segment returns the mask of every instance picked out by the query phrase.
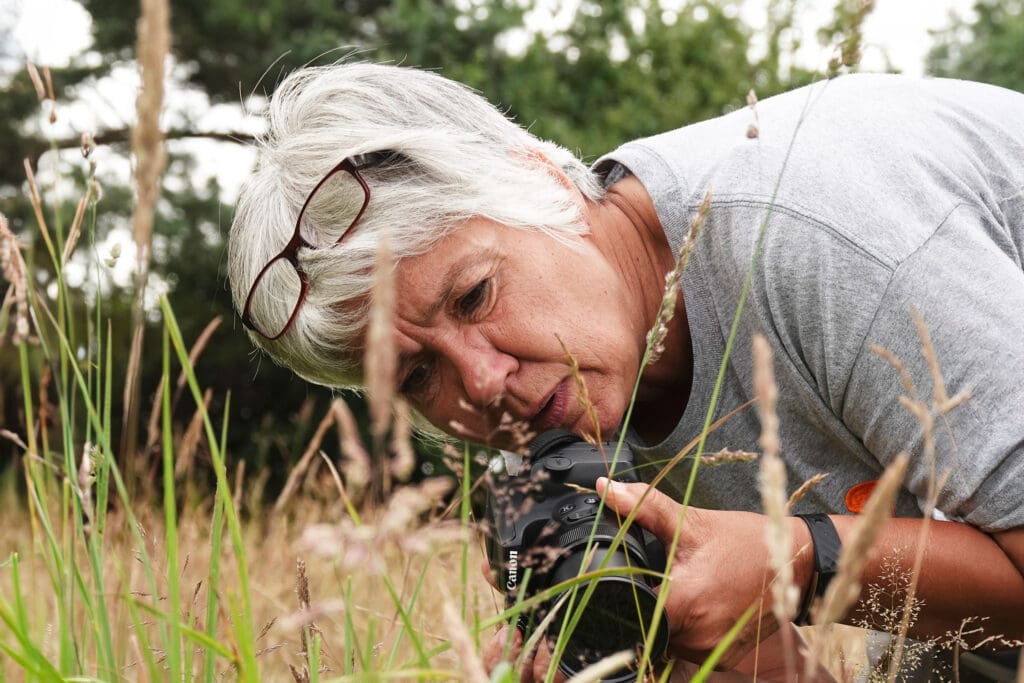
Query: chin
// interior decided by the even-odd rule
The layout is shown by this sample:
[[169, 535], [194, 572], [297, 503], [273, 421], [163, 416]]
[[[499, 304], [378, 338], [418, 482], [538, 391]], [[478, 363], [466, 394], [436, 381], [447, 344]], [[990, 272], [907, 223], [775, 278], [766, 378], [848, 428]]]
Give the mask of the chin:
[[[596, 407], [601, 439], [605, 441], [611, 440], [618, 430], [621, 423], [621, 415], [617, 414], [612, 416], [602, 414], [600, 408]], [[593, 422], [585, 412], [574, 425], [569, 429], [573, 432], [582, 436], [588, 436], [596, 438]]]

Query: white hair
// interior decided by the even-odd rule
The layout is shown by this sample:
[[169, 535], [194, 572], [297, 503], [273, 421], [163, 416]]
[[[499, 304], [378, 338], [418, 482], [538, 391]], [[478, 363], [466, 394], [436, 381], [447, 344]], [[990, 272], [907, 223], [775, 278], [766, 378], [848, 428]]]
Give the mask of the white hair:
[[[236, 309], [241, 311], [255, 276], [289, 241], [299, 209], [312, 188], [334, 166], [347, 156], [389, 150], [408, 161], [359, 171], [372, 191], [368, 208], [351, 234], [337, 248], [299, 249], [298, 258], [310, 282], [308, 293], [289, 331], [274, 342], [250, 332], [251, 339], [277, 361], [311, 382], [336, 387], [359, 386], [362, 374], [357, 348], [364, 327], [380, 235], [386, 234], [396, 260], [423, 253], [469, 218], [483, 217], [511, 227], [538, 230], [560, 239], [586, 232], [579, 194], [596, 202], [605, 192], [593, 173], [567, 149], [532, 136], [467, 87], [431, 72], [394, 66], [350, 63], [304, 69], [289, 76], [278, 88], [270, 104], [267, 132], [259, 142], [259, 165], [242, 188], [229, 237], [228, 270]], [[291, 311], [282, 299], [294, 300], [296, 282], [265, 279], [251, 305], [250, 318], [267, 329], [282, 325]], [[337, 215], [308, 215], [304, 220], [329, 244], [352, 217], [350, 211]], [[580, 192], [565, 186], [559, 175], [539, 159], [538, 152], [563, 171]], [[363, 199], [359, 197], [340, 200], [334, 207]]]

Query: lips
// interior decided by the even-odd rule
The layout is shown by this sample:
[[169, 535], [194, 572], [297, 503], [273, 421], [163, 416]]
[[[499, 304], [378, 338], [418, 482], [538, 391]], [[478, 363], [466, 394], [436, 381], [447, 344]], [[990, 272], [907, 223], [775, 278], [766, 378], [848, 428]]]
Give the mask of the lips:
[[558, 427], [562, 425], [566, 416], [570, 394], [569, 380], [566, 378], [556, 386], [555, 390], [533, 419], [534, 426], [537, 431], [542, 431]]

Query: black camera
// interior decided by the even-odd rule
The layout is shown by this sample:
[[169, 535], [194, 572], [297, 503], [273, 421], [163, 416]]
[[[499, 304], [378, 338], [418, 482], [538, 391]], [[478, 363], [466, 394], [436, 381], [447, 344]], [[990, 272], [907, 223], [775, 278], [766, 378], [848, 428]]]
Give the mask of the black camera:
[[[486, 509], [492, 532], [488, 550], [489, 563], [508, 606], [602, 566], [615, 569], [638, 568], [664, 572], [665, 550], [656, 536], [636, 525], [631, 525], [615, 548], [610, 547], [621, 527], [616, 513], [603, 506], [593, 487], [602, 475], [622, 482], [637, 482], [632, 452], [624, 444], [612, 464], [616, 444], [590, 445], [566, 430], [551, 430], [540, 435], [531, 443], [529, 457], [519, 472], [494, 476]], [[605, 574], [593, 580], [593, 593], [580, 614], [558, 666], [569, 676], [612, 654], [624, 650], [638, 650], [643, 646], [655, 613], [657, 577], [625, 570], [622, 574]], [[565, 590], [536, 609], [520, 615], [519, 625], [528, 635], [553, 607]], [[575, 605], [571, 610], [565, 602], [548, 630], [548, 639], [555, 640], [566, 616], [578, 610], [588, 584], [578, 587]], [[668, 623], [663, 613], [652, 644], [651, 661], [662, 660], [668, 641]], [[627, 667], [605, 681], [635, 680], [636, 672]]]

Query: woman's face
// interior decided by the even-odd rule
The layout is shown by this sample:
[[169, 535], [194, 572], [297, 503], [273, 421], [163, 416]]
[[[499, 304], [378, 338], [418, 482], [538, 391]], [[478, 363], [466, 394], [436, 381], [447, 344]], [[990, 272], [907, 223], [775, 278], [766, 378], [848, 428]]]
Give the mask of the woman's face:
[[644, 346], [643, 312], [632, 301], [617, 271], [587, 237], [574, 238], [576, 250], [540, 233], [510, 228], [485, 219], [475, 219], [441, 241], [428, 253], [401, 261], [396, 272], [396, 330], [399, 355], [398, 380], [401, 391], [430, 422], [444, 431], [481, 443], [510, 449], [520, 445], [508, 421], [525, 423], [531, 433], [562, 426], [578, 433], [594, 434], [591, 420], [579, 402], [569, 362], [559, 338], [577, 360], [604, 435], [610, 435], [625, 413]]

